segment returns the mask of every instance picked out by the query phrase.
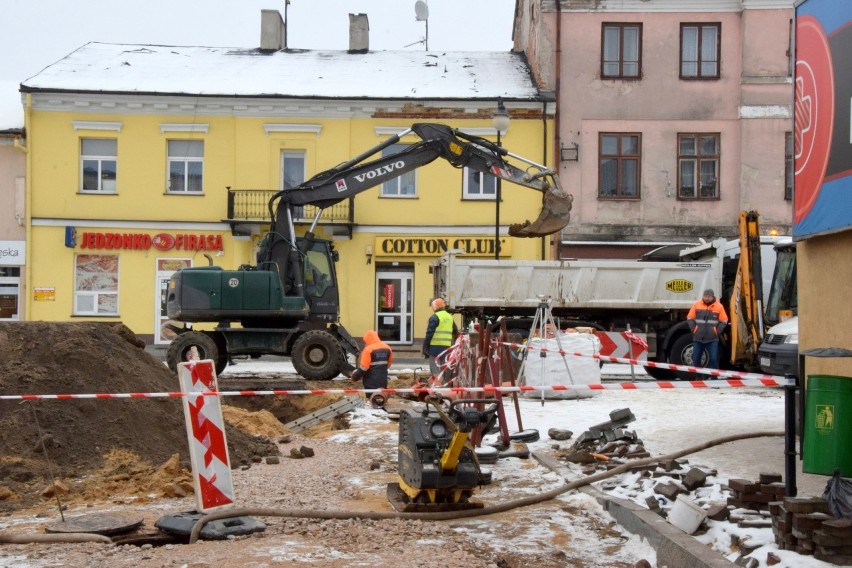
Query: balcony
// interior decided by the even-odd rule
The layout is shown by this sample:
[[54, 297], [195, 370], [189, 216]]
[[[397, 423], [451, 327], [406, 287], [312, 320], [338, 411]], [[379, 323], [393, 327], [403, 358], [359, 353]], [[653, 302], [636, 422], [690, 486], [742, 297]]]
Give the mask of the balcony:
[[[228, 188], [228, 209], [226, 222], [230, 224], [233, 236], [245, 236], [259, 233], [261, 225], [269, 225], [271, 221], [268, 206], [269, 201], [277, 190], [251, 189], [232, 189]], [[332, 234], [337, 237], [351, 238], [354, 215], [354, 205], [353, 198], [349, 199], [321, 211], [317, 224], [328, 227]], [[310, 205], [294, 207], [294, 225], [310, 225], [313, 221], [318, 209]]]

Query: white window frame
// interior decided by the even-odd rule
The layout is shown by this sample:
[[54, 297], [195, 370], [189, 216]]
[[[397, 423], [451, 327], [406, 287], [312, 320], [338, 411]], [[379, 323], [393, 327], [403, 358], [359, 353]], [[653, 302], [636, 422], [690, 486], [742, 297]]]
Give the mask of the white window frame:
[[[117, 139], [113, 138], [92, 138], [89, 137], [80, 139], [80, 170], [79, 187], [81, 193], [94, 194], [112, 194], [117, 193]], [[87, 141], [100, 142], [113, 142], [115, 146], [115, 151], [111, 154], [87, 154], [84, 150]], [[85, 173], [86, 169], [86, 162], [95, 162], [97, 171], [97, 187], [93, 189], [91, 188], [85, 188], [86, 177]], [[107, 162], [113, 162], [113, 171], [114, 177], [111, 179], [105, 177], [104, 167]]]
[[[281, 150], [279, 159], [280, 175], [280, 179], [279, 190], [290, 189], [297, 186], [305, 181], [307, 169], [307, 152], [304, 150], [291, 150]], [[288, 176], [287, 165], [288, 160], [296, 160], [301, 162], [301, 176], [296, 176], [297, 180], [293, 179], [293, 183], [287, 183]], [[293, 209], [294, 218], [301, 219], [305, 218], [305, 206], [297, 206]]]
[[[167, 178], [166, 182], [167, 186], [167, 193], [186, 195], [187, 194], [199, 194], [203, 193], [204, 181], [204, 140], [169, 139], [167, 142]], [[201, 156], [172, 156], [172, 142], [177, 143], [182, 143], [191, 145], [200, 144], [201, 152]], [[176, 189], [172, 187], [172, 165], [182, 165], [183, 189]], [[197, 165], [201, 167], [200, 180], [200, 188], [196, 189], [190, 189], [190, 168]]]
[[[487, 200], [492, 201], [496, 199], [497, 176], [492, 175], [465, 167], [463, 170], [463, 199], [468, 200]], [[478, 177], [478, 186], [479, 192], [471, 183], [471, 178], [474, 176]]]
[[[307, 165], [306, 150], [282, 150], [280, 156], [280, 190], [290, 189], [299, 185], [305, 181], [306, 177]], [[300, 162], [302, 170], [297, 182], [294, 178], [293, 183], [288, 184], [287, 181], [288, 176], [287, 163], [288, 160], [296, 160]]]
[[[119, 287], [120, 259], [119, 255], [83, 254], [74, 254], [74, 315], [93, 316], [113, 316], [119, 314]], [[103, 271], [104, 277], [98, 278], [96, 272], [88, 271], [92, 276], [91, 282], [81, 283], [79, 279], [81, 272], [79, 268], [79, 260], [84, 257], [114, 257], [115, 273]], [[101, 306], [109, 307], [111, 305], [103, 303], [110, 300], [115, 309], [108, 309], [100, 310]], [[79, 289], [84, 285], [87, 289]]]
[[[382, 183], [380, 191], [380, 197], [393, 198], [400, 198], [404, 199], [417, 197], [417, 171], [413, 170], [386, 182]], [[395, 154], [409, 146], [404, 144], [395, 144], [382, 149], [382, 156], [384, 157]], [[406, 180], [412, 180], [413, 193], [402, 193], [402, 186]]]

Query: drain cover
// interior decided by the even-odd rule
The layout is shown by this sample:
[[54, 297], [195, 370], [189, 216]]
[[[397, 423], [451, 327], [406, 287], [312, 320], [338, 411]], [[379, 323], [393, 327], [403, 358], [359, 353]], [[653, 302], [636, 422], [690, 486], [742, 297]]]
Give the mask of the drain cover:
[[130, 514], [114, 513], [94, 513], [71, 518], [45, 527], [45, 531], [49, 533], [92, 533], [107, 536], [122, 534], [130, 532], [140, 527], [143, 523], [142, 517]]

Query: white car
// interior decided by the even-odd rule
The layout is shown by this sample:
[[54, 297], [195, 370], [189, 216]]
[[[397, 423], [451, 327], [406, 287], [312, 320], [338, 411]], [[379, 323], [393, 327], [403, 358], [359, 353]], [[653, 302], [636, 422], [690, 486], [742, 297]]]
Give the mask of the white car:
[[785, 375], [790, 374], [798, 376], [798, 317], [792, 317], [773, 326], [768, 330], [759, 348], [758, 352], [760, 367], [764, 372], [774, 375]]

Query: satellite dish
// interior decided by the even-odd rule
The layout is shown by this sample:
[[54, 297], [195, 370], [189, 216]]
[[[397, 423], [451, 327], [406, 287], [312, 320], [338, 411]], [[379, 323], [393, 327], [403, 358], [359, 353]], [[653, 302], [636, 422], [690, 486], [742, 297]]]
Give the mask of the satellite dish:
[[417, 0], [414, 7], [416, 16], [416, 21], [427, 21], [429, 14], [428, 6], [424, 0]]

